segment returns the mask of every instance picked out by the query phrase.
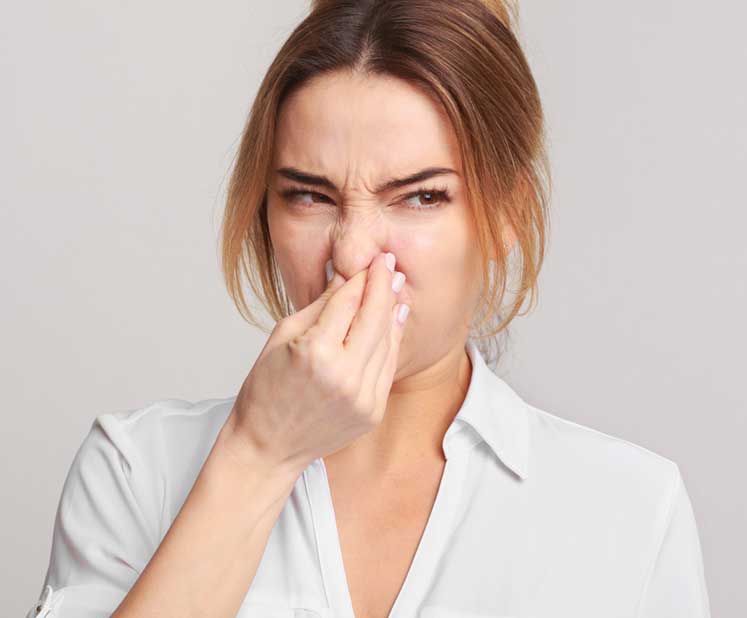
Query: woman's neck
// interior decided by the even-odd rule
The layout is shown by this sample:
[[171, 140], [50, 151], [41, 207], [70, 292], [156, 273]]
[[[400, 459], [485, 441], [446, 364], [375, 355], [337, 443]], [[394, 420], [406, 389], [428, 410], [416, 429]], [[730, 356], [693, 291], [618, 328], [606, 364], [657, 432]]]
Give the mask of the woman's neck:
[[471, 361], [464, 346], [460, 346], [424, 370], [400, 380], [392, 387], [383, 419], [376, 428], [335, 453], [324, 458], [325, 464], [329, 463], [356, 476], [374, 480], [398, 474], [403, 469], [444, 459], [442, 444], [445, 433], [464, 401], [472, 373]]

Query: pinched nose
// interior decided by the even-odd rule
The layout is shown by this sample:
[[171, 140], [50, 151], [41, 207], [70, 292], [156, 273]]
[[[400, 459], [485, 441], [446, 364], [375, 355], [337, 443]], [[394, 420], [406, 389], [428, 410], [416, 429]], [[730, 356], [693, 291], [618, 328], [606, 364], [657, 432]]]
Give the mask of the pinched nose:
[[[387, 253], [387, 264], [391, 271], [393, 269], [393, 281], [402, 280], [401, 283], [402, 287], [399, 291], [395, 291], [397, 303], [408, 304], [411, 308], [411, 297], [408, 290], [406, 276], [402, 273], [396, 270], [396, 259], [394, 255], [390, 253]], [[325, 265], [326, 280], [328, 284], [331, 279], [334, 275], [335, 271], [332, 263], [332, 259], [328, 259]]]

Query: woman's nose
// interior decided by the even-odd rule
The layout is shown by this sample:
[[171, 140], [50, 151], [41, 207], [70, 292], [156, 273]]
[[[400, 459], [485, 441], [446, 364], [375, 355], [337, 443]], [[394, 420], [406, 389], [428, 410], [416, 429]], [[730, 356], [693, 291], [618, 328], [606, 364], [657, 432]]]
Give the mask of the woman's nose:
[[[392, 289], [395, 293], [399, 293], [403, 287], [406, 279], [404, 273], [396, 271], [396, 256], [391, 252], [385, 252], [385, 259], [387, 267], [393, 274], [392, 281]], [[330, 257], [325, 264], [325, 271], [327, 284], [334, 277], [334, 268], [333, 261]]]

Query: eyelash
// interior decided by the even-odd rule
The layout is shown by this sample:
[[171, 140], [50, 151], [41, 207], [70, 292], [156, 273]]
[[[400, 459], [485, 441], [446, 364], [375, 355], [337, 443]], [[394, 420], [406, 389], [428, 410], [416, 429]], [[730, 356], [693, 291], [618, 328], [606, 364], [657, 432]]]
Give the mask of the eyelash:
[[[446, 186], [435, 188], [420, 187], [415, 191], [404, 196], [403, 201], [426, 194], [430, 195], [438, 201], [437, 205], [415, 206], [406, 207], [413, 210], [434, 210], [441, 207], [446, 204], [451, 202], [451, 195]], [[291, 200], [299, 195], [308, 194], [326, 197], [323, 194], [298, 187], [292, 187], [281, 192], [280, 196], [287, 200]]]

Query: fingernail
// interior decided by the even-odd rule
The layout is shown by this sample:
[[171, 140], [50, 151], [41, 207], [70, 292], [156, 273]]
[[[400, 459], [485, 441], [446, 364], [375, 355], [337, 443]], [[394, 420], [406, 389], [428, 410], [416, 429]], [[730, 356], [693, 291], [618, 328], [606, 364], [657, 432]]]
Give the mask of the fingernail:
[[325, 270], [326, 274], [327, 282], [330, 282], [334, 275], [334, 270], [332, 264], [332, 260], [330, 259], [326, 262], [325, 266]]
[[396, 261], [396, 259], [393, 253], [389, 252], [388, 251], [385, 255], [386, 264], [388, 268], [391, 272], [394, 272]]
[[392, 289], [395, 293], [399, 293], [403, 287], [405, 281], [405, 277], [404, 273], [400, 272], [396, 272], [393, 277], [392, 282]]
[[409, 306], [406, 304], [401, 304], [398, 309], [397, 318], [400, 324], [404, 324], [406, 320], [409, 313]]

